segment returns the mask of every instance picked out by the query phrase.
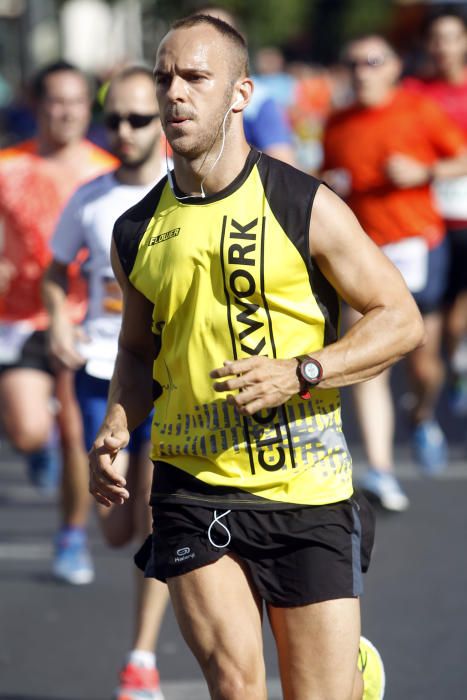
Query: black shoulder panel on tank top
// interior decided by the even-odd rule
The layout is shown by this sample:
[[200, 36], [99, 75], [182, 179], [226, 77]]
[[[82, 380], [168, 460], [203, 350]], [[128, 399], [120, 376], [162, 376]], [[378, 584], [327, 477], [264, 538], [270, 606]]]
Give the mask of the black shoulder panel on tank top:
[[145, 197], [132, 207], [125, 212], [116, 220], [113, 230], [113, 237], [123, 269], [129, 278], [137, 256], [139, 244], [146, 230], [148, 225], [156, 210], [165, 185], [167, 181], [166, 175]]
[[305, 264], [308, 271], [311, 288], [325, 320], [325, 334], [324, 341], [325, 345], [335, 341], [338, 335], [339, 299], [335, 290], [323, 274], [310, 253], [309, 236], [309, 229], [315, 196], [321, 181], [263, 153], [257, 165], [268, 202], [275, 217], [285, 233], [298, 250]]

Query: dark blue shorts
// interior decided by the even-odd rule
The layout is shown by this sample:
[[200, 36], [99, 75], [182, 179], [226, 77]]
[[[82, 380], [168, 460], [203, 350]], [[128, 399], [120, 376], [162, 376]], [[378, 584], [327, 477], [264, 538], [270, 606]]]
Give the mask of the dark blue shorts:
[[446, 298], [448, 303], [452, 303], [459, 294], [466, 291], [467, 287], [467, 227], [465, 228], [448, 230], [448, 239], [450, 247], [450, 265]]
[[450, 247], [448, 239], [446, 237], [439, 245], [429, 251], [428, 258], [428, 273], [426, 286], [419, 292], [412, 294], [423, 316], [441, 309], [444, 303], [448, 284], [449, 269], [450, 263]]
[[[76, 373], [76, 392], [82, 413], [86, 447], [87, 451], [91, 449], [93, 442], [106, 414], [108, 392], [110, 381], [94, 377], [86, 373], [83, 368]], [[132, 454], [138, 453], [151, 439], [152, 412], [146, 420], [131, 433], [127, 450]]]
[[40, 331], [34, 331], [25, 342], [22, 348], [20, 356], [14, 363], [7, 365], [0, 365], [0, 373], [10, 370], [21, 369], [32, 369], [40, 371], [53, 376], [54, 372], [49, 359], [47, 344], [47, 331], [44, 330]]

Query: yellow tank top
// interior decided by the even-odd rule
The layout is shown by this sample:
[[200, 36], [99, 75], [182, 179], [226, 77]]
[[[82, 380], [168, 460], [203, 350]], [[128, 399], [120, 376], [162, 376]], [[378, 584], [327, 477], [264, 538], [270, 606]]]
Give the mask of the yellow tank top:
[[315, 351], [338, 338], [339, 298], [309, 253], [309, 223], [319, 181], [252, 149], [241, 173], [226, 189], [213, 196], [177, 201], [165, 177], [145, 198], [116, 221], [114, 237], [122, 265], [132, 285], [154, 304], [152, 329], [158, 353], [154, 363], [155, 411], [152, 432], [152, 457], [171, 474], [164, 496], [169, 499], [183, 496], [186, 502], [215, 503], [217, 495], [235, 507], [264, 507], [333, 503], [352, 495], [351, 460], [342, 430], [339, 391], [316, 387], [308, 401], [294, 395], [285, 405], [248, 417], [240, 416], [222, 395], [214, 391], [210, 371], [228, 359], [264, 355], [273, 358], [288, 358]]

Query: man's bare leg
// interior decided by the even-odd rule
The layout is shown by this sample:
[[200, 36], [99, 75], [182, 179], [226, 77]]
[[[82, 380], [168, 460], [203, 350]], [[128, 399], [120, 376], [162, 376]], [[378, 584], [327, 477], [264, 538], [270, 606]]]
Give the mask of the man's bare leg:
[[442, 328], [442, 317], [438, 312], [424, 315], [424, 320], [426, 332], [426, 343], [412, 352], [407, 357], [408, 365], [416, 400], [416, 404], [413, 414], [414, 423], [417, 424], [433, 418], [435, 408], [444, 380], [444, 366], [440, 352]]
[[268, 605], [268, 613], [278, 649], [279, 661], [284, 700], [361, 700], [363, 695], [363, 681], [357, 666], [360, 632], [360, 608], [358, 599], [349, 598], [328, 601], [305, 606], [287, 608]]
[[362, 437], [369, 464], [375, 469], [382, 472], [393, 472], [394, 410], [390, 384], [390, 371], [386, 370], [377, 377], [369, 381], [358, 384], [353, 387], [353, 396]]
[[8, 438], [15, 447], [22, 452], [29, 453], [42, 448], [47, 441], [53, 424], [53, 418], [50, 399], [53, 392], [53, 378], [45, 372], [34, 369], [24, 368], [6, 369], [0, 376], [0, 418], [5, 431]]
[[220, 560], [189, 573], [168, 579], [169, 591], [179, 625], [184, 638], [200, 665], [207, 682], [212, 700], [266, 700], [267, 696], [263, 651], [261, 603], [242, 565], [230, 555], [224, 555]]
[[423, 471], [428, 474], [434, 474], [443, 470], [447, 464], [448, 449], [446, 439], [435, 417], [436, 406], [444, 382], [445, 370], [441, 354], [442, 317], [439, 312], [434, 312], [424, 316], [424, 320], [426, 332], [426, 344], [411, 352], [407, 357], [410, 377], [416, 401], [412, 416], [413, 427], [412, 440], [412, 446], [415, 459]]
[[[403, 511], [409, 506], [409, 500], [394, 475], [394, 459], [393, 450], [395, 421], [394, 416], [394, 404], [390, 384], [390, 370], [387, 370], [371, 380], [354, 385], [352, 391], [360, 430], [366, 455], [370, 468], [362, 475], [358, 485], [374, 500], [387, 509], [393, 511]], [[360, 313], [348, 308], [347, 319], [349, 327], [357, 322], [361, 317]]]
[[56, 373], [56, 396], [59, 403], [58, 423], [60, 432], [63, 461], [61, 487], [62, 528], [85, 528], [88, 520], [91, 502], [88, 486], [89, 482], [89, 471], [87, 455], [85, 448], [81, 412], [76, 398], [74, 384], [74, 373], [63, 368]]
[[[148, 458], [149, 446], [136, 454], [119, 453], [115, 465], [120, 473], [126, 476], [129, 490], [132, 496], [124, 505], [107, 508], [98, 505], [98, 511], [101, 527], [108, 543], [112, 546], [117, 547], [125, 545], [136, 537], [142, 543], [152, 530], [152, 513], [148, 503], [152, 480], [153, 464]], [[144, 652], [144, 660], [145, 668], [155, 667], [156, 663], [155, 651], [162, 622], [168, 600], [168, 590], [165, 584], [152, 578], [145, 578], [142, 571], [135, 569], [135, 609], [131, 650], [127, 658], [127, 663], [141, 662], [141, 652]]]

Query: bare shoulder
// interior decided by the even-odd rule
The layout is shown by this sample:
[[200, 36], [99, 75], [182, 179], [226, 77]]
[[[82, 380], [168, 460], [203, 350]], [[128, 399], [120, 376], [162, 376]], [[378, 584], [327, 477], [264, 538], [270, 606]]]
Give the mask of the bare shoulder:
[[357, 241], [364, 245], [369, 242], [369, 238], [363, 230], [354, 214], [345, 202], [327, 186], [322, 183], [317, 190], [314, 202], [310, 225], [310, 249], [313, 255], [318, 255], [328, 248], [354, 245]]

